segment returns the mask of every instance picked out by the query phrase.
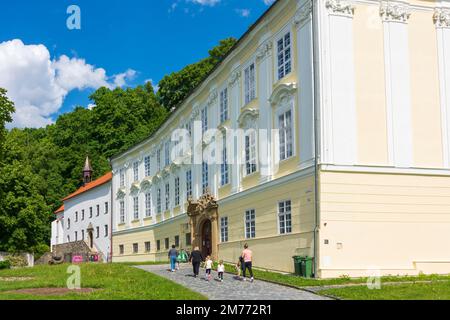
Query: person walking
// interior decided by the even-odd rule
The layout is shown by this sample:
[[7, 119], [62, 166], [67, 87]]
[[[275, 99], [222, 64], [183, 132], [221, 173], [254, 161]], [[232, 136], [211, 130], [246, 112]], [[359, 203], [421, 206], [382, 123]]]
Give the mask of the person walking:
[[176, 261], [178, 253], [176, 249], [175, 250], [175, 245], [172, 245], [172, 248], [169, 250], [168, 255], [170, 262], [171, 273], [175, 271]]
[[195, 247], [193, 251], [191, 253], [189, 260], [192, 264], [193, 267], [194, 277], [197, 278], [199, 274], [200, 263], [203, 261], [203, 257], [201, 252], [199, 251], [199, 247]]
[[247, 243], [244, 245], [244, 249], [241, 256], [242, 257], [244, 261], [243, 276], [243, 280], [246, 281], [246, 271], [248, 268], [250, 275], [250, 281], [253, 282], [254, 278], [253, 279], [252, 262], [252, 251], [248, 248], [248, 244]]

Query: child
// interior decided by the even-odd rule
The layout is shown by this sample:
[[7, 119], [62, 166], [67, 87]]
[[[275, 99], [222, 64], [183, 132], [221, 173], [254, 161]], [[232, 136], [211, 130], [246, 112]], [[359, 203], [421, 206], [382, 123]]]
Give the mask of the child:
[[221, 282], [223, 282], [223, 277], [225, 269], [225, 267], [223, 263], [223, 260], [220, 260], [217, 268], [218, 273], [218, 277]]
[[244, 260], [242, 256], [240, 256], [238, 262], [236, 266], [237, 272], [237, 276], [239, 280], [242, 280], [241, 274], [243, 271], [245, 267], [245, 265]]
[[209, 281], [210, 281], [211, 277], [211, 271], [213, 263], [213, 262], [210, 257], [211, 256], [207, 256], [205, 261], [206, 273], [205, 279]]

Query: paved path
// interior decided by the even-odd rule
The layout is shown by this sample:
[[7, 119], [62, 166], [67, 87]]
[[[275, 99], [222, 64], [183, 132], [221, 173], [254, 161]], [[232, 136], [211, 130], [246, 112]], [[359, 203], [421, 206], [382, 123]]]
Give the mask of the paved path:
[[252, 283], [238, 280], [231, 274], [224, 274], [224, 282], [220, 282], [216, 280], [217, 272], [213, 271], [212, 274], [214, 278], [210, 281], [204, 280], [204, 269], [200, 269], [200, 276], [194, 279], [191, 265], [182, 265], [180, 270], [173, 273], [169, 272], [167, 265], [148, 265], [136, 267], [156, 274], [180, 284], [192, 290], [200, 293], [212, 300], [323, 300], [328, 298], [324, 297], [305, 291], [257, 280]]

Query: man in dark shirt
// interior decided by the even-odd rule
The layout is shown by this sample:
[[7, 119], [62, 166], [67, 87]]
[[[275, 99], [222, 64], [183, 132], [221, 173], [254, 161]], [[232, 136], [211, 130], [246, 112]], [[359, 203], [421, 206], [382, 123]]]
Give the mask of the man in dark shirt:
[[201, 252], [200, 252], [198, 247], [195, 247], [190, 256], [190, 257], [189, 261], [192, 263], [193, 267], [194, 277], [196, 278], [198, 277], [200, 264], [203, 260], [204, 259]]
[[175, 271], [176, 259], [178, 254], [176, 248], [175, 250], [175, 245], [172, 245], [172, 249], [169, 250], [168, 255], [170, 262], [171, 272], [173, 272]]

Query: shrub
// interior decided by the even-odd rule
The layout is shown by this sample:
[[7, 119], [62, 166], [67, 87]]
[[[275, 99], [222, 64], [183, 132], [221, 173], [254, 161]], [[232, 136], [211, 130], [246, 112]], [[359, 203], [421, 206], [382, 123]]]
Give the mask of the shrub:
[[28, 262], [27, 261], [24, 257], [20, 256], [11, 256], [13, 255], [6, 257], [6, 261], [9, 261], [11, 267], [24, 267], [28, 266]]
[[9, 269], [11, 268], [11, 264], [9, 260], [4, 260], [6, 261], [0, 261], [0, 270], [5, 269]]

